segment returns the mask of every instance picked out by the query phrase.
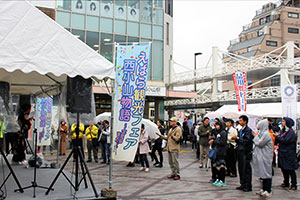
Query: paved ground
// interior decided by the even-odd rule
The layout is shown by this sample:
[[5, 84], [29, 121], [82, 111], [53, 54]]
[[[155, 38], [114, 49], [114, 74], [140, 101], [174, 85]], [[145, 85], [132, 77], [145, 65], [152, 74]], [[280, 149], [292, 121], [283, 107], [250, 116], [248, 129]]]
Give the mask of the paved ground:
[[[222, 200], [245, 199], [262, 199], [254, 194], [259, 190], [262, 184], [253, 176], [253, 192], [245, 193], [234, 189], [239, 186], [239, 182], [238, 178], [227, 178], [226, 181], [229, 186], [222, 188], [217, 188], [208, 183], [211, 175], [210, 170], [199, 168], [199, 162], [195, 157], [195, 152], [189, 151], [190, 147], [188, 145], [180, 154], [180, 158], [179, 159], [182, 179], [178, 181], [170, 180], [167, 179], [167, 175], [169, 175], [170, 171], [168, 164], [167, 154], [164, 152], [164, 168], [159, 168], [151, 167], [151, 171], [149, 173], [139, 172], [140, 165], [133, 168], [125, 167], [127, 163], [123, 162], [113, 162], [113, 189], [117, 190], [119, 199], [152, 199], [150, 200], [159, 199], [163, 200], [168, 199], [201, 199], [206, 200], [217, 199]], [[88, 166], [96, 186], [100, 188], [108, 188], [108, 166], [103, 164], [88, 163]], [[273, 180], [273, 195], [272, 199], [300, 199], [300, 191], [296, 192], [289, 192], [280, 188], [279, 186], [282, 181], [282, 176], [280, 169], [276, 168]], [[65, 169], [72, 173], [73, 162], [70, 162]], [[49, 160], [54, 160], [54, 156], [45, 156]], [[63, 157], [60, 157], [61, 163], [67, 156]], [[298, 184], [300, 179], [298, 177]]]

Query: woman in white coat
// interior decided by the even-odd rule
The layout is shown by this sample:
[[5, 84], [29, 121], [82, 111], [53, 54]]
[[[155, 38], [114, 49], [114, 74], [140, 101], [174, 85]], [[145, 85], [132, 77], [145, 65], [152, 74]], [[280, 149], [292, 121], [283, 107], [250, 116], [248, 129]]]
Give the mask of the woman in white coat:
[[253, 140], [255, 147], [254, 146], [253, 156], [254, 172], [255, 176], [262, 178], [263, 182], [263, 184], [262, 188], [257, 194], [262, 196], [265, 197], [271, 197], [272, 195], [271, 186], [272, 188], [272, 171], [273, 149], [273, 142], [268, 130], [268, 126], [269, 126], [267, 118], [266, 120], [262, 120], [258, 123], [257, 127], [259, 131], [258, 133], [252, 132], [254, 138]]
[[[149, 162], [147, 158], [147, 154], [150, 152], [150, 148], [148, 144], [148, 134], [145, 130], [145, 127], [143, 123], [141, 126], [141, 130], [139, 142], [139, 149], [141, 165], [140, 171], [150, 172], [149, 166]], [[146, 164], [146, 169], [145, 167]]]

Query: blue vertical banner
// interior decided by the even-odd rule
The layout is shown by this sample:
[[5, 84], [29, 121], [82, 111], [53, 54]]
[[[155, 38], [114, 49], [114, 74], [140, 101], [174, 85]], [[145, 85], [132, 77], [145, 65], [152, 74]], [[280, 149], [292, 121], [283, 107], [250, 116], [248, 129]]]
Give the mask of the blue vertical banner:
[[51, 141], [51, 131], [52, 115], [52, 111], [53, 99], [50, 97], [47, 97], [43, 98], [37, 98], [36, 100], [36, 104], [35, 123], [35, 127], [37, 128], [38, 140], [37, 144], [41, 146], [46, 145], [50, 145]]
[[114, 93], [114, 100], [113, 105], [114, 109], [113, 134], [113, 148], [112, 157], [114, 160], [125, 161], [133, 161], [137, 150], [141, 127], [141, 123], [144, 111], [146, 92], [146, 88], [148, 72], [148, 66], [150, 55], [151, 43], [146, 45], [117, 45], [116, 54], [116, 73]]

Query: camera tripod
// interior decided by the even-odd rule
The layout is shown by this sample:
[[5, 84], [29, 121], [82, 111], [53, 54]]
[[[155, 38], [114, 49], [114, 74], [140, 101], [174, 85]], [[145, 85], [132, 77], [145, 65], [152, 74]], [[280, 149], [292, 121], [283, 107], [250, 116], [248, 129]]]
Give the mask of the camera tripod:
[[[88, 177], [90, 182], [96, 198], [100, 195], [98, 195], [94, 184], [83, 156], [83, 152], [80, 146], [78, 145], [79, 141], [79, 113], [77, 113], [77, 125], [75, 130], [76, 132], [76, 136], [75, 143], [71, 152], [64, 163], [56, 176], [49, 187], [45, 194], [48, 195], [51, 189], [52, 189], [60, 174], [64, 174], [63, 175], [69, 183], [74, 189], [76, 191], [78, 191], [81, 184], [84, 180], [85, 188], [89, 188], [88, 187], [86, 179], [86, 174]], [[72, 182], [63, 171], [73, 154], [74, 154], [75, 166], [75, 184], [72, 183]], [[83, 177], [79, 180], [79, 164], [80, 164]]]

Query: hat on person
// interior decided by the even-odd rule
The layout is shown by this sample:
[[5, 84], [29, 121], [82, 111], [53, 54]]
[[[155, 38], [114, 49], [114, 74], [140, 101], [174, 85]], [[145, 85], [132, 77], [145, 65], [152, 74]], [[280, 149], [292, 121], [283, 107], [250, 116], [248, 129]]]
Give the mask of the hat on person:
[[177, 122], [178, 121], [176, 117], [173, 117], [169, 120], [172, 121]]

